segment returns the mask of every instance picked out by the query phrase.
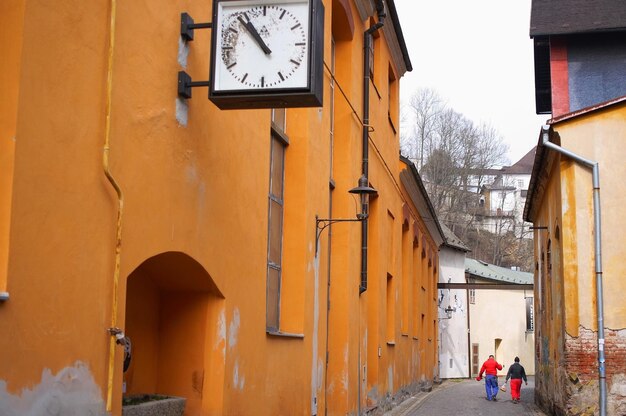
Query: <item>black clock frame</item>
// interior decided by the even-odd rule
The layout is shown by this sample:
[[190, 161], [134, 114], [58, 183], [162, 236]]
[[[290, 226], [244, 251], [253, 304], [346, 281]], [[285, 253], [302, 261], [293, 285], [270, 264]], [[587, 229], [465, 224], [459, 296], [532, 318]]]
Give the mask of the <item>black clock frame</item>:
[[[308, 86], [304, 88], [278, 88], [243, 91], [239, 90], [229, 91], [215, 91], [215, 69], [219, 56], [217, 56], [217, 36], [212, 36], [211, 45], [210, 74], [209, 98], [219, 109], [251, 109], [274, 108], [309, 107], [321, 107], [323, 102], [323, 65], [324, 43], [324, 7], [321, 0], [309, 0], [309, 37], [310, 41], [309, 50]], [[218, 3], [233, 0], [213, 0], [213, 16], [214, 28], [218, 21]]]

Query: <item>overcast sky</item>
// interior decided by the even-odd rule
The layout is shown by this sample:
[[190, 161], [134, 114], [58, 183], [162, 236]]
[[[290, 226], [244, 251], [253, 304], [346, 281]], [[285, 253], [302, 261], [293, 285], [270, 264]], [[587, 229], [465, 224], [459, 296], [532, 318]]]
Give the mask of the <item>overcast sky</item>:
[[546, 115], [536, 116], [534, 101], [534, 78], [532, 41], [529, 37], [529, 27], [531, 0], [394, 0], [413, 67], [401, 80], [401, 101], [406, 102], [412, 93], [420, 87], [434, 88], [448, 104], [457, 111], [476, 123], [486, 122], [495, 128], [509, 146], [509, 157], [512, 164], [527, 153], [537, 142], [541, 125], [548, 119]]

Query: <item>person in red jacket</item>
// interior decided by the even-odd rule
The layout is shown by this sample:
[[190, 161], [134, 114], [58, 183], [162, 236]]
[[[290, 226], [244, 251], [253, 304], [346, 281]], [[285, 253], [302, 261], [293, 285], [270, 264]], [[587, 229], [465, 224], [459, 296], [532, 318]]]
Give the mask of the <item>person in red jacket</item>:
[[483, 364], [481, 368], [479, 373], [478, 380], [482, 379], [483, 373], [486, 373], [485, 382], [485, 387], [487, 396], [487, 400], [492, 401], [497, 401], [498, 386], [497, 373], [498, 370], [502, 370], [502, 365], [498, 363], [495, 359], [493, 355], [490, 355], [488, 359]]

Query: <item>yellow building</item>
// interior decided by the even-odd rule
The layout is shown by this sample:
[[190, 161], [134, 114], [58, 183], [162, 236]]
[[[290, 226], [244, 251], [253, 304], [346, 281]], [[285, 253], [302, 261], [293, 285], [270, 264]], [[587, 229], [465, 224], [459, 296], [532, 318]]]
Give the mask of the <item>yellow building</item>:
[[[64, 0], [49, 4], [12, 0], [0, 4], [0, 333], [0, 414], [39, 415], [48, 410], [63, 414], [122, 414], [122, 397], [146, 393], [186, 397], [186, 415], [353, 415], [388, 406], [392, 398], [424, 386], [437, 377], [436, 312], [437, 250], [442, 236], [416, 170], [399, 158], [399, 80], [411, 67], [393, 3], [368, 0], [324, 0], [324, 107], [280, 110], [219, 110], [198, 90], [189, 101], [176, 96], [176, 75], [183, 69], [196, 80], [207, 79], [211, 30], [196, 31], [194, 41], [184, 42], [180, 35], [181, 12], [188, 12], [198, 23], [211, 21], [211, 2], [152, 1], [138, 2]], [[363, 207], [349, 192], [360, 178], [377, 193], [362, 200], [369, 203], [369, 219], [328, 225], [323, 219], [355, 219]], [[131, 340], [131, 361], [124, 363], [127, 340]], [[363, 48], [368, 29], [372, 37], [371, 47]]]
[[[536, 396], [543, 407], [558, 414], [579, 415], [595, 414], [621, 415], [626, 413], [626, 353], [625, 342], [626, 312], [622, 295], [626, 289], [624, 258], [626, 254], [624, 239], [624, 177], [626, 173], [624, 143], [626, 127], [626, 99], [622, 98], [554, 118], [541, 134], [525, 211], [525, 218], [535, 225], [535, 293], [537, 355], [536, 360]], [[594, 175], [595, 163], [598, 175]]]

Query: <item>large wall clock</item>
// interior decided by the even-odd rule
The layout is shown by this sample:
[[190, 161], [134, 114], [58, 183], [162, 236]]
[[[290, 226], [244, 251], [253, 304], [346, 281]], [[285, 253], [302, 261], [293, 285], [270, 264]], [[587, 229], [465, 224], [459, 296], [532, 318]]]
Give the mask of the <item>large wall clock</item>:
[[213, 0], [213, 18], [211, 63], [210, 100], [222, 109], [301, 107], [322, 106], [323, 76], [323, 20], [324, 10], [321, 0]]

